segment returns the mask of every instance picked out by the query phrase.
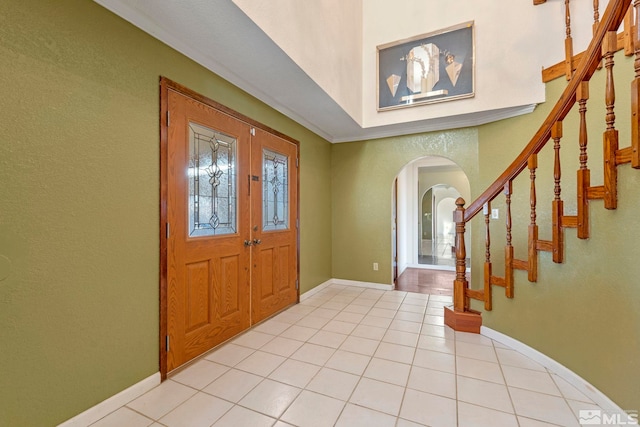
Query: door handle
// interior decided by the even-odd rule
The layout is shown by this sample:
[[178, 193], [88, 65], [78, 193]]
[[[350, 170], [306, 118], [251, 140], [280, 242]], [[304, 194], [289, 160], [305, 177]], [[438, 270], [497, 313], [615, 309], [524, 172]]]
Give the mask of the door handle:
[[250, 240], [245, 240], [244, 243], [245, 246], [248, 247], [253, 245], [253, 242]]
[[257, 245], [261, 244], [261, 240], [259, 239], [254, 239], [253, 242], [253, 244]]

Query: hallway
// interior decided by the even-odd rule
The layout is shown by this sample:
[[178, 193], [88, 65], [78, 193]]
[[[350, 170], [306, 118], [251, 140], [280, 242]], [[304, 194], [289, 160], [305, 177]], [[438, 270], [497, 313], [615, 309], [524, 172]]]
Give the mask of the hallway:
[[455, 271], [440, 270], [416, 268], [406, 268], [402, 274], [398, 277], [396, 285], [396, 290], [401, 291], [426, 294], [446, 296], [453, 296], [453, 282], [455, 278]]
[[599, 409], [590, 399], [557, 375], [517, 351], [484, 336], [453, 331], [443, 325], [443, 306], [451, 303], [451, 296], [422, 294], [333, 285], [329, 285], [274, 317], [209, 353], [162, 384], [97, 422], [94, 427], [123, 426], [235, 426], [391, 427], [436, 426], [538, 427], [547, 426], [578, 426], [578, 412], [584, 409]]

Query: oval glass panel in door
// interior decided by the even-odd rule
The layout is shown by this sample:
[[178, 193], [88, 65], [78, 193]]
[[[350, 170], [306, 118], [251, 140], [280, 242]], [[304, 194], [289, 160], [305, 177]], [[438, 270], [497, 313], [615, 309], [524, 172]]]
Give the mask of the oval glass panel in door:
[[289, 157], [267, 149], [263, 149], [263, 206], [262, 210], [263, 222], [263, 231], [283, 230], [289, 228], [289, 193], [288, 189], [289, 183]]
[[236, 142], [236, 138], [195, 123], [189, 122], [189, 165], [188, 169], [189, 191], [188, 209], [189, 225], [189, 237], [224, 235], [237, 233], [237, 211]]

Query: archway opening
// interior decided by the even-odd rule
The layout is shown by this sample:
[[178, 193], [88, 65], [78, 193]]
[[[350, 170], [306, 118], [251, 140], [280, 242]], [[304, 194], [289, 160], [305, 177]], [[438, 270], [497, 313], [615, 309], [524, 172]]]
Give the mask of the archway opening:
[[[397, 266], [397, 275], [401, 274], [408, 268], [429, 269], [455, 271], [455, 253], [451, 251], [455, 241], [455, 225], [452, 218], [456, 199], [460, 197], [470, 201], [470, 184], [465, 172], [452, 160], [439, 156], [426, 156], [415, 160], [404, 166], [397, 176], [397, 189], [393, 192], [394, 208], [394, 229], [393, 260]], [[470, 227], [467, 227], [465, 236], [467, 252], [467, 257], [470, 257]]]

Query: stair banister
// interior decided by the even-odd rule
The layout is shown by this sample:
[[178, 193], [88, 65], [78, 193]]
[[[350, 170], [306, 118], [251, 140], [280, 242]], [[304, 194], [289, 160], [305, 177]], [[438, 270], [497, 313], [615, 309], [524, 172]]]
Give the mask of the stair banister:
[[[454, 212], [454, 222], [456, 222], [456, 279], [454, 283], [454, 300], [453, 311], [445, 307], [445, 323], [453, 327], [462, 326], [460, 330], [465, 330], [467, 324], [472, 324], [467, 331], [479, 331], [479, 324], [473, 324], [477, 321], [466, 317], [467, 314], [479, 314], [470, 308], [469, 297], [476, 297], [484, 291], [470, 290], [464, 272], [466, 251], [457, 245], [463, 245], [464, 239], [465, 224], [485, 208], [503, 191], [510, 193], [511, 183], [529, 165], [531, 160], [553, 137], [557, 141], [562, 122], [577, 101], [577, 93], [587, 91], [586, 96], [588, 97], [588, 83], [595, 71], [601, 65], [602, 55], [602, 44], [608, 32], [618, 30], [631, 4], [631, 0], [610, 0], [591, 42], [562, 94], [536, 133], [522, 151], [502, 174], [476, 199], [466, 209], [462, 198], [456, 201], [457, 208]], [[485, 307], [492, 305], [485, 294]], [[556, 171], [557, 180], [560, 173], [558, 164]], [[561, 259], [561, 254], [553, 259]], [[507, 275], [506, 282], [510, 282]], [[507, 296], [510, 296], [507, 288]]]

